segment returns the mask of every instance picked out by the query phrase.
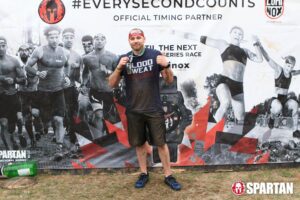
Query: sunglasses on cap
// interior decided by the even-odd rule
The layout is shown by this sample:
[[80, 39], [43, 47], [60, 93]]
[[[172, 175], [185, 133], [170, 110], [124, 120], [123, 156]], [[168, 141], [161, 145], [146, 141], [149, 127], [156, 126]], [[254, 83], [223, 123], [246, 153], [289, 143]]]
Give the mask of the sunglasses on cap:
[[93, 45], [94, 44], [90, 41], [86, 42], [82, 42], [83, 47], [89, 47]]
[[286, 59], [285, 62], [287, 64], [294, 64], [294, 62], [288, 59]]

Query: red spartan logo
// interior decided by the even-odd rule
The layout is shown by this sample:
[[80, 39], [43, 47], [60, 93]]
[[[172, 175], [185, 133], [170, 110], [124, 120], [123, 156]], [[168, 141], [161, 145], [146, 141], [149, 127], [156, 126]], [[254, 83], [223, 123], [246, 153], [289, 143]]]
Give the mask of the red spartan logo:
[[65, 14], [65, 7], [62, 1], [60, 0], [44, 0], [40, 3], [39, 7], [38, 12], [41, 19], [45, 22], [49, 24], [55, 24], [61, 21], [63, 18]]
[[232, 184], [232, 192], [236, 195], [241, 195], [245, 193], [245, 184], [241, 181], [239, 181]]
[[272, 19], [276, 19], [283, 15], [284, 9], [284, 0], [265, 0], [265, 12], [268, 17]]

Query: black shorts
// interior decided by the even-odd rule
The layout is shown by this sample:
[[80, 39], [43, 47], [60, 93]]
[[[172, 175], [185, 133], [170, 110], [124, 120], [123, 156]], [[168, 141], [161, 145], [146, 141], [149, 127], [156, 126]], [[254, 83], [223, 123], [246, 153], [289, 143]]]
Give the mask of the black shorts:
[[148, 113], [138, 113], [127, 111], [126, 113], [127, 117], [128, 133], [129, 142], [131, 146], [140, 146], [142, 145], [148, 140], [150, 144], [157, 146], [161, 146], [165, 144], [166, 142], [166, 132], [165, 119], [163, 113], [158, 112]]
[[229, 78], [222, 75], [220, 75], [217, 85], [217, 86], [221, 84], [222, 84], [222, 83], [227, 85], [230, 91], [232, 97], [236, 96], [236, 95], [244, 93], [243, 88], [243, 82], [241, 82], [235, 81]]
[[17, 121], [17, 112], [21, 112], [21, 103], [19, 98], [17, 94], [12, 95], [0, 94], [0, 118], [6, 118], [8, 119], [8, 123], [13, 123]]
[[38, 94], [38, 109], [40, 110], [41, 116], [44, 122], [51, 120], [51, 118], [55, 116], [59, 116], [64, 117], [65, 113], [65, 101], [63, 89], [59, 91], [53, 92], [49, 92], [39, 91]]
[[38, 108], [38, 98], [37, 100], [38, 95], [37, 91], [30, 92], [26, 92], [20, 91], [18, 93], [19, 99], [20, 97], [22, 112], [23, 116], [28, 115], [26, 114], [31, 113], [31, 109], [34, 108]]
[[119, 121], [119, 117], [114, 103], [113, 94], [112, 92], [98, 92], [97, 90], [91, 89], [89, 95], [90, 100], [93, 110], [93, 111], [102, 110], [103, 112], [103, 118], [108, 120], [112, 122], [115, 121], [113, 122]]
[[73, 113], [77, 113], [78, 107], [78, 94], [79, 94], [76, 88], [74, 86], [72, 87], [71, 87], [64, 89], [64, 94], [66, 107], [67, 111], [69, 114]]

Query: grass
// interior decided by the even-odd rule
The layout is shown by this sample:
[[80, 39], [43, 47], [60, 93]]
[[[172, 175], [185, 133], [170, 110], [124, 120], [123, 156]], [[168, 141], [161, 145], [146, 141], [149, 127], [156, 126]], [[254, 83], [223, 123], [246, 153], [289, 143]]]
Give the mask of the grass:
[[[37, 183], [35, 185], [25, 189], [19, 189], [9, 190], [0, 188], [0, 199], [6, 200], [15, 199], [53, 200], [102, 199], [138, 199], [163, 200], [192, 199], [223, 200], [240, 199], [251, 200], [272, 199], [276, 200], [281, 199], [285, 200], [292, 199], [300, 199], [300, 172], [299, 168], [260, 169], [255, 171], [224, 172], [205, 172], [200, 170], [178, 169], [174, 169], [175, 176], [183, 184], [183, 188], [180, 192], [175, 192], [169, 189], [163, 182], [163, 175], [160, 169], [152, 169], [150, 173], [150, 181], [144, 189], [135, 189], [133, 185], [139, 173], [135, 171], [133, 172], [115, 171], [111, 172], [98, 170], [93, 171], [88, 174], [74, 175], [64, 172], [59, 175], [41, 173], [35, 178]], [[231, 185], [238, 180], [245, 182], [294, 182], [294, 195], [251, 195], [235, 196], [231, 191]], [[0, 186], [7, 180], [0, 179]]]

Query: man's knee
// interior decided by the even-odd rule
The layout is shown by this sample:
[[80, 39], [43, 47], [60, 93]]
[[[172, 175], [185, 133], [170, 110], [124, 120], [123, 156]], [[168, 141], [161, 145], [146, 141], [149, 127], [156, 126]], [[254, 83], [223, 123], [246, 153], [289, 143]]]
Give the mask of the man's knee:
[[168, 147], [166, 143], [165, 144], [159, 145], [157, 147], [159, 151], [164, 151], [168, 150]]
[[63, 120], [64, 118], [60, 116], [54, 116], [53, 121], [56, 127], [57, 126], [62, 125], [63, 124]]
[[32, 115], [35, 117], [39, 117], [40, 115], [40, 111], [38, 109], [34, 108], [32, 110]]
[[14, 133], [16, 128], [16, 122], [11, 122], [13, 123], [8, 123], [8, 132], [10, 133]]
[[102, 119], [103, 117], [103, 110], [98, 110], [94, 112], [95, 118], [98, 119]]
[[17, 118], [18, 120], [22, 120], [23, 118], [22, 112], [17, 112]]
[[8, 122], [7, 118], [2, 118], [1, 117], [0, 122], [1, 127], [5, 129], [6, 128], [7, 130]]

